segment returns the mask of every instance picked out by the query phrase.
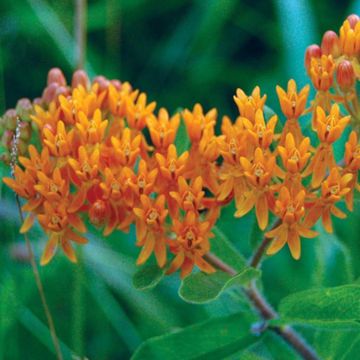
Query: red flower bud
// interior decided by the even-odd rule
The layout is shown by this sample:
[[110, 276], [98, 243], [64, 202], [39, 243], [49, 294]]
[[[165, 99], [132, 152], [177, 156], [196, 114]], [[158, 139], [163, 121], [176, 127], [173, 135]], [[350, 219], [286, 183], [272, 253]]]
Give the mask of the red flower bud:
[[352, 65], [350, 61], [346, 60], [342, 60], [339, 64], [337, 68], [336, 78], [339, 85], [342, 90], [345, 91], [349, 90], [354, 84], [355, 82], [355, 73]]
[[49, 71], [47, 79], [47, 85], [49, 85], [53, 83], [56, 83], [61, 86], [66, 86], [66, 80], [62, 72], [59, 68], [53, 68]]
[[318, 45], [314, 44], [309, 46], [308, 46], [305, 53], [305, 66], [308, 73], [310, 69], [311, 59], [311, 58], [315, 57], [316, 58], [320, 58], [322, 54], [321, 48]]
[[113, 86], [119, 91], [121, 90], [122, 84], [119, 80], [112, 80], [110, 81]]
[[354, 29], [357, 23], [360, 19], [358, 15], [354, 14], [352, 14], [348, 16], [347, 19], [349, 22], [352, 29]]
[[78, 70], [73, 74], [72, 81], [72, 87], [75, 88], [81, 85], [86, 89], [88, 88], [89, 83], [89, 79], [87, 73], [83, 70]]
[[89, 218], [92, 223], [97, 226], [99, 226], [103, 224], [106, 219], [107, 211], [108, 210], [106, 205], [104, 201], [102, 200], [96, 200], [96, 202], [90, 207], [89, 212]]
[[109, 84], [109, 80], [108, 80], [103, 76], [98, 76], [94, 78], [93, 83], [95, 83], [99, 84], [99, 90], [100, 92], [106, 90], [108, 88]]
[[333, 31], [327, 31], [323, 36], [321, 47], [322, 54], [329, 55], [331, 54], [334, 58], [338, 57], [340, 54], [339, 39], [337, 34]]
[[48, 104], [54, 100], [56, 96], [57, 87], [58, 89], [59, 85], [56, 83], [50, 83], [44, 90], [42, 96], [42, 100], [47, 104]]
[[68, 96], [69, 94], [69, 89], [67, 87], [63, 86], [59, 86], [58, 88], [57, 86], [56, 93], [56, 98], [61, 95]]

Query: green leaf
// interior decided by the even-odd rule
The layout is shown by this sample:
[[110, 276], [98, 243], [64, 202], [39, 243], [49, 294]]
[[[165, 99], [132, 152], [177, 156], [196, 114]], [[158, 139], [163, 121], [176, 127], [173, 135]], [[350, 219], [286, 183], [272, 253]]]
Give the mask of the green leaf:
[[229, 240], [226, 236], [219, 228], [215, 226], [212, 230], [215, 236], [211, 241], [211, 252], [217, 256], [222, 260], [239, 272], [247, 266], [246, 260], [234, 246]]
[[337, 287], [321, 289], [313, 289], [295, 293], [288, 296], [282, 300], [279, 307], [279, 311], [281, 318], [291, 323], [304, 323], [318, 325], [331, 325], [333, 323], [337, 324], [353, 322], [360, 320], [360, 285], [345, 285]]
[[162, 279], [164, 276], [164, 269], [159, 268], [158, 264], [146, 264], [139, 268], [135, 273], [133, 277], [133, 284], [136, 289], [141, 290], [146, 290], [154, 288]]
[[[189, 150], [190, 146], [190, 141], [184, 120], [181, 115], [180, 122], [180, 124], [177, 133], [175, 141], [175, 145], [178, 153], [178, 155], [180, 155], [186, 151]], [[178, 111], [176, 112], [181, 112], [181, 109]]]
[[168, 360], [203, 359], [210, 360], [221, 359], [234, 353], [240, 349], [248, 346], [258, 338], [250, 333], [251, 322], [255, 319], [249, 314], [236, 314], [225, 317], [215, 319], [187, 327], [177, 332], [168, 334], [150, 339], [144, 342], [133, 355], [132, 360], [148, 359], [146, 360], [164, 359]]
[[244, 285], [248, 283], [252, 280], [260, 276], [260, 271], [249, 267], [242, 270], [243, 271], [233, 277], [226, 273], [220, 271], [212, 274], [206, 274], [201, 272], [193, 274], [184, 279], [179, 290], [179, 296], [186, 301], [192, 303], [197, 303], [197, 304], [209, 302], [216, 300], [221, 294], [224, 291], [230, 287], [236, 285]]

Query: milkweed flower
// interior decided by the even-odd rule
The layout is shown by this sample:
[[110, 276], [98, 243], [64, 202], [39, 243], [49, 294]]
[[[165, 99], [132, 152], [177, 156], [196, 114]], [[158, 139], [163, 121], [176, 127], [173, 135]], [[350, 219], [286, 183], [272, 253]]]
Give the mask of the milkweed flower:
[[282, 135], [280, 143], [283, 144], [288, 133], [292, 134], [297, 145], [301, 141], [303, 137], [300, 126], [298, 120], [303, 113], [305, 109], [306, 104], [310, 89], [309, 85], [307, 85], [297, 92], [297, 86], [295, 81], [292, 78], [288, 83], [287, 88], [287, 92], [279, 86], [276, 87], [276, 91], [280, 102], [281, 109], [286, 118], [285, 124], [283, 128]]
[[142, 247], [142, 249], [137, 260], [137, 264], [142, 264], [147, 261], [147, 260], [154, 251], [157, 262], [160, 267], [164, 267], [166, 263], [166, 239], [163, 225], [168, 212], [165, 208], [165, 196], [161, 195], [154, 201], [144, 194], [140, 196], [141, 207], [134, 208], [134, 212], [137, 218], [136, 221], [137, 245]]
[[237, 208], [235, 215], [236, 217], [240, 217], [246, 214], [255, 206], [255, 210], [257, 219], [260, 229], [265, 229], [268, 223], [269, 203], [271, 200], [272, 193], [270, 187], [270, 181], [275, 171], [276, 165], [276, 160], [274, 155], [269, 155], [265, 156], [264, 151], [259, 147], [255, 149], [254, 158], [252, 162], [243, 156], [239, 159], [244, 170], [244, 174], [248, 181], [249, 186], [248, 190], [244, 193], [242, 201]]
[[[0, 155], [1, 160], [9, 163], [12, 150], [13, 177], [3, 181], [25, 201], [21, 209], [27, 213], [20, 231], [28, 233], [36, 220], [48, 236], [48, 240], [40, 263], [48, 264], [59, 247], [72, 262], [76, 260], [74, 243], [86, 244], [86, 220], [107, 236], [117, 230], [127, 232], [133, 223], [136, 228], [136, 245], [141, 248], [136, 264], [144, 264], [154, 254], [158, 265], [170, 273], [180, 270], [180, 276], [185, 277], [196, 267], [209, 274], [215, 270], [205, 257], [211, 250], [213, 234], [212, 230], [224, 207], [234, 201], [236, 218], [254, 210], [260, 230], [266, 230], [271, 212], [278, 218], [278, 226], [265, 234], [272, 241], [267, 254], [275, 254], [287, 243], [294, 258], [299, 259], [301, 252], [300, 237], [313, 237], [317, 234], [311, 229], [321, 218], [325, 230], [332, 231], [332, 215], [343, 219], [346, 215], [337, 204], [344, 199], [348, 209], [353, 210], [354, 190], [359, 190], [358, 173], [360, 166], [358, 135], [360, 106], [358, 102], [356, 81], [360, 78], [359, 55], [360, 24], [358, 15], [350, 15], [338, 32], [326, 31], [320, 45], [312, 44], [305, 52], [305, 67], [317, 93], [306, 108], [310, 86], [299, 89], [295, 81], [290, 78], [286, 88], [275, 87], [285, 122], [282, 126], [276, 114], [267, 117], [266, 98], [257, 85], [249, 95], [237, 88], [234, 100], [238, 113], [234, 120], [224, 115], [218, 124], [218, 109], [212, 108], [207, 112], [200, 104], [171, 115], [165, 107], [156, 112], [156, 102], [148, 100], [148, 95], [132, 87], [130, 83], [98, 76], [91, 81], [83, 70], [75, 72], [69, 85], [60, 69], [51, 69], [43, 95], [32, 102], [22, 99], [0, 119], [0, 141], [6, 151]], [[311, 129], [301, 129], [306, 113], [312, 116], [312, 130], [317, 134], [317, 140], [310, 135]], [[180, 143], [186, 135], [178, 132], [183, 124], [190, 142], [187, 150]], [[333, 146], [336, 142], [340, 150], [345, 148], [343, 161], [334, 156]], [[348, 125], [353, 127], [345, 144], [340, 140]]]
[[199, 221], [199, 219], [193, 211], [189, 211], [182, 222], [175, 219], [173, 219], [173, 230], [176, 236], [175, 240], [169, 240], [170, 251], [176, 254], [167, 271], [168, 275], [181, 268], [181, 278], [186, 277], [192, 270], [195, 265], [199, 267], [203, 271], [207, 273], [215, 272], [215, 269], [203, 257], [210, 249], [209, 238], [213, 237], [213, 235], [210, 231], [211, 225], [208, 221]]
[[236, 89], [236, 95], [233, 97], [235, 102], [238, 107], [239, 112], [241, 116], [246, 118], [250, 120], [250, 121], [254, 121], [257, 110], [263, 110], [267, 97], [267, 95], [260, 96], [260, 89], [257, 85], [253, 90], [250, 96], [247, 96], [245, 92], [241, 89]]
[[306, 175], [312, 174], [312, 179], [311, 183], [314, 188], [319, 186], [326, 175], [326, 171], [336, 166], [336, 163], [334, 157], [332, 145], [341, 135], [350, 120], [350, 116], [341, 116], [339, 106], [335, 103], [331, 108], [330, 114], [326, 115], [325, 111], [319, 106], [316, 110], [316, 116], [315, 127], [319, 139], [321, 143], [317, 149], [306, 172]]
[[331, 215], [333, 215], [339, 218], [345, 218], [346, 214], [337, 207], [336, 207], [335, 203], [339, 202], [343, 197], [351, 191], [349, 184], [354, 176], [349, 173], [341, 175], [337, 167], [332, 168], [328, 177], [321, 183], [321, 196], [314, 201], [307, 214], [305, 220], [305, 224], [311, 226], [315, 224], [320, 217], [321, 217], [324, 228], [327, 232], [332, 233], [333, 231]]
[[271, 244], [267, 250], [267, 254], [270, 255], [277, 253], [287, 243], [289, 247], [291, 254], [294, 259], [299, 259], [301, 254], [301, 248], [300, 237], [311, 238], [316, 237], [318, 233], [305, 226], [302, 222], [305, 212], [304, 202], [306, 194], [304, 190], [301, 190], [297, 193], [291, 193], [287, 187], [283, 186], [280, 190], [278, 198], [275, 203], [275, 214], [282, 220], [281, 224], [272, 230], [269, 231], [264, 235], [269, 238], [273, 238]]

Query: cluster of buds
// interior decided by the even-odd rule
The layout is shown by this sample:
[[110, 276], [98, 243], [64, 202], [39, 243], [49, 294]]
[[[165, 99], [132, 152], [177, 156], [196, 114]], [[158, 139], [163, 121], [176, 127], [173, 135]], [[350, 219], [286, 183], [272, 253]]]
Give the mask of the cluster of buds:
[[19, 139], [17, 139], [17, 153], [23, 155], [27, 153], [27, 148], [31, 140], [32, 132], [32, 126], [30, 117], [33, 111], [33, 105], [29, 99], [24, 98], [19, 100], [15, 109], [8, 109], [0, 119], [0, 137], [1, 141], [0, 146], [0, 160], [9, 165], [11, 158], [11, 153], [12, 151], [17, 128], [18, 128], [18, 133]]
[[321, 105], [325, 110], [329, 110], [332, 101], [343, 103], [347, 110], [356, 120], [359, 115], [359, 109], [357, 105], [356, 90], [355, 91], [356, 80], [360, 78], [360, 65], [359, 61], [360, 51], [360, 17], [352, 13], [344, 22], [339, 31], [339, 34], [330, 30], [324, 33], [320, 46], [315, 44], [308, 47], [305, 56], [305, 66], [314, 86], [318, 93], [314, 101], [317, 105]]
[[[37, 99], [31, 119], [38, 132], [40, 146], [29, 145], [27, 156], [19, 156], [19, 165], [14, 166], [14, 178], [5, 178], [4, 182], [26, 201], [22, 209], [28, 214], [20, 230], [27, 233], [36, 219], [50, 237], [41, 259], [42, 264], [49, 263], [59, 245], [69, 259], [75, 262], [76, 258], [72, 243], [87, 243], [85, 219], [108, 235], [115, 230], [127, 231], [133, 223], [136, 228], [136, 245], [141, 248], [136, 264], [144, 264], [153, 254], [159, 266], [171, 273], [180, 269], [182, 277], [187, 276], [195, 266], [207, 273], [216, 271], [205, 258], [211, 248], [212, 230], [224, 206], [234, 201], [236, 209], [235, 217], [242, 217], [254, 209], [259, 227], [262, 231], [268, 227], [270, 212], [279, 219], [276, 227], [265, 233], [266, 237], [273, 239], [266, 253], [275, 254], [287, 243], [293, 257], [299, 260], [301, 253], [301, 237], [312, 238], [318, 235], [312, 228], [321, 218], [325, 230], [332, 232], [332, 216], [343, 218], [347, 215], [336, 205], [344, 200], [349, 211], [353, 210], [354, 191], [359, 189], [360, 149], [356, 130], [347, 134], [345, 129], [358, 119], [352, 112], [343, 113], [340, 107], [351, 99], [353, 112], [358, 101], [354, 83], [345, 91], [341, 70], [347, 60], [355, 69], [358, 53], [350, 53], [350, 40], [356, 45], [358, 22], [352, 15], [343, 24], [337, 46], [328, 44], [330, 35], [324, 37], [322, 48], [309, 47], [306, 57], [306, 65], [318, 93], [306, 110], [310, 86], [298, 90], [295, 81], [290, 79], [285, 90], [278, 85], [276, 89], [285, 123], [278, 132], [278, 115], [267, 117], [265, 111], [266, 98], [257, 86], [249, 96], [239, 88], [234, 97], [239, 113], [234, 121], [225, 115], [221, 120], [220, 133], [216, 133], [218, 117], [216, 108], [205, 112], [200, 104], [171, 116], [164, 107], [156, 111], [156, 103], [148, 101], [146, 94], [133, 89], [130, 84], [98, 77], [91, 82], [84, 71], [74, 72], [71, 86], [66, 85], [64, 77], [59, 69], [50, 70], [47, 87], [41, 99]], [[302, 133], [301, 122], [306, 113], [313, 113], [313, 129], [317, 139], [312, 142]], [[342, 162], [334, 157], [333, 143], [346, 136]], [[180, 152], [181, 138], [180, 127], [186, 128], [190, 146], [186, 151]], [[338, 73], [338, 83], [342, 92], [335, 94], [329, 91], [335, 69]]]

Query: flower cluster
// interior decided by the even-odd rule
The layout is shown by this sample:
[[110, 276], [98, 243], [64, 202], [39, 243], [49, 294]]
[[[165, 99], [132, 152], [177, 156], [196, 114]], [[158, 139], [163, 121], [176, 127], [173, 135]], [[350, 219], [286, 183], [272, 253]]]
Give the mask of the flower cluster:
[[[205, 257], [211, 247], [212, 230], [224, 206], [234, 201], [236, 209], [235, 217], [242, 217], [254, 209], [260, 230], [268, 228], [270, 212], [278, 218], [277, 226], [266, 232], [265, 236], [273, 239], [266, 253], [275, 254], [287, 243], [293, 258], [298, 259], [301, 254], [300, 237], [313, 238], [318, 234], [311, 228], [321, 219], [326, 231], [332, 232], [332, 216], [344, 218], [345, 214], [337, 205], [344, 200], [348, 209], [352, 211], [354, 191], [359, 189], [360, 148], [356, 129], [359, 123], [359, 107], [355, 84], [359, 77], [360, 23], [358, 16], [350, 15], [341, 28], [339, 36], [333, 32], [325, 33], [321, 46], [311, 45], [306, 52], [305, 65], [316, 91], [314, 99], [308, 103], [310, 85], [298, 90], [295, 80], [288, 81], [287, 88], [276, 87], [284, 122], [267, 110], [265, 96], [257, 86], [249, 96], [239, 88], [234, 98], [239, 113], [234, 121], [225, 115], [221, 120], [220, 133], [215, 132], [218, 116], [216, 108], [205, 112], [200, 104], [172, 115], [163, 107], [156, 111], [156, 102], [149, 102], [146, 94], [132, 88], [130, 84], [99, 77], [90, 82], [84, 70], [75, 72], [70, 87], [59, 69], [49, 71], [47, 86], [41, 98], [34, 101], [31, 118], [39, 136], [39, 146], [29, 145], [27, 155], [19, 156], [19, 164], [14, 167], [14, 178], [5, 178], [4, 182], [26, 201], [22, 210], [28, 213], [20, 232], [28, 232], [36, 219], [50, 237], [41, 259], [42, 264], [49, 263], [59, 245], [70, 260], [77, 261], [72, 243], [87, 243], [85, 219], [108, 235], [115, 230], [127, 231], [132, 223], [136, 225], [136, 245], [141, 248], [136, 264], [144, 264], [153, 253], [158, 264], [169, 273], [180, 270], [183, 278], [196, 266], [207, 274], [215, 270]], [[346, 143], [340, 159], [333, 146], [341, 137]], [[190, 143], [188, 150], [182, 151], [184, 140], [181, 128], [185, 129]], [[312, 118], [312, 132], [302, 130], [309, 114]]]

